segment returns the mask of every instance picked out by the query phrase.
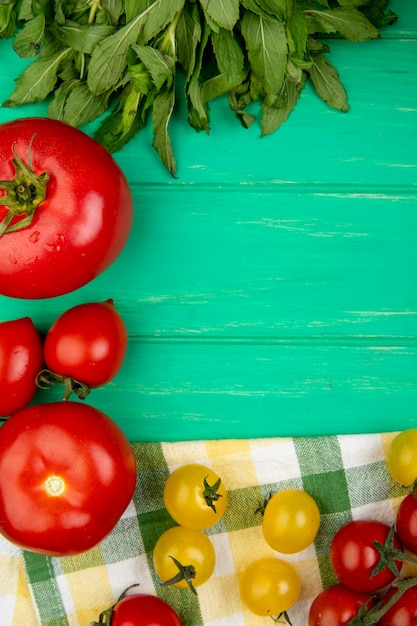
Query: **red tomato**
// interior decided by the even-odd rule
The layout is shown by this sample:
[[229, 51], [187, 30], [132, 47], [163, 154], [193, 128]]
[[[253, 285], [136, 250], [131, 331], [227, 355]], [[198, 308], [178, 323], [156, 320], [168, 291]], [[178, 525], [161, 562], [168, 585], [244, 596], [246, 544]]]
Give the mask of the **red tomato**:
[[365, 604], [367, 610], [376, 604], [376, 599], [369, 594], [355, 591], [339, 583], [322, 591], [315, 599], [310, 608], [308, 626], [345, 626], [353, 618], [357, 616], [360, 609]]
[[161, 599], [155, 596], [135, 594], [136, 595], [127, 595], [117, 602], [111, 611], [111, 626], [182, 626], [179, 616], [170, 605]]
[[37, 388], [35, 380], [38, 373], [43, 365], [42, 343], [41, 338], [30, 317], [0, 323], [0, 416], [6, 417], [26, 407], [33, 398]]
[[119, 370], [125, 357], [127, 341], [127, 334], [124, 322], [115, 309], [113, 301], [110, 299], [100, 303], [87, 303], [76, 306], [63, 313], [53, 324], [47, 334], [44, 345], [44, 356], [47, 367], [55, 373], [65, 377], [69, 377], [90, 387], [97, 387], [105, 384], [111, 380]]
[[417, 494], [411, 493], [403, 499], [397, 512], [396, 521], [396, 530], [402, 544], [406, 548], [416, 555], [417, 553]]
[[[389, 608], [379, 621], [379, 626], [414, 626], [417, 622], [417, 585], [414, 585], [403, 592], [391, 608]], [[383, 607], [392, 597], [396, 591], [396, 587], [391, 587], [386, 594], [384, 598]]]
[[68, 293], [88, 283], [115, 261], [122, 250], [130, 234], [133, 212], [132, 196], [126, 178], [113, 158], [99, 143], [81, 131], [60, 121], [44, 118], [27, 118], [0, 124], [0, 191], [1, 196], [0, 217], [0, 293], [9, 296], [28, 299], [45, 298]]
[[127, 507], [135, 489], [136, 475], [135, 458], [131, 445], [117, 424], [102, 412], [90, 406], [77, 402], [55, 402], [28, 407], [10, 417], [0, 428], [0, 532], [13, 543], [25, 549], [55, 556], [77, 554], [94, 547], [110, 533]]
[[[372, 575], [374, 569], [380, 561], [380, 556], [374, 542], [385, 543], [390, 530], [388, 525], [375, 520], [360, 520], [349, 522], [338, 530], [332, 540], [330, 554], [330, 558], [333, 569], [340, 582], [354, 590], [362, 592], [371, 592], [382, 588], [391, 583], [395, 578], [395, 574], [386, 567], [379, 573]], [[394, 547], [401, 547], [396, 535], [394, 541]], [[396, 563], [399, 570], [402, 563]]]

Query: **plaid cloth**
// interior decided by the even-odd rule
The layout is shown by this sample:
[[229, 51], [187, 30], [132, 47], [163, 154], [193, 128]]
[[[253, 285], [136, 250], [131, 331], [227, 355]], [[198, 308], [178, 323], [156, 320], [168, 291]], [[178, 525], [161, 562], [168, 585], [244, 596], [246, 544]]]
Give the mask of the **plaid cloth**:
[[[321, 511], [321, 526], [314, 544], [299, 554], [280, 556], [292, 562], [299, 572], [302, 583], [301, 598], [288, 613], [293, 626], [305, 626], [311, 601], [320, 590], [336, 581], [329, 565], [329, 545], [335, 530], [350, 519], [376, 518], [392, 525], [399, 503], [407, 491], [391, 480], [387, 473], [385, 460], [388, 447], [395, 433], [302, 438], [285, 438], [165, 443], [134, 443], [139, 469], [137, 487], [134, 498], [113, 533], [96, 548], [76, 557], [52, 558], [16, 549], [2, 538], [0, 544], [1, 626], [89, 626], [102, 610], [112, 605], [124, 589], [135, 583], [140, 583], [140, 592], [156, 594], [168, 601], [177, 611], [185, 626], [265, 626], [265, 619], [251, 614], [241, 603], [238, 586], [238, 575], [253, 559], [275, 554], [265, 543], [261, 529], [261, 514], [255, 511], [270, 493], [288, 487], [304, 489], [314, 497]], [[213, 468], [221, 477], [228, 491], [229, 505], [222, 521], [206, 531], [214, 545], [217, 557], [215, 572], [209, 581], [199, 587], [197, 597], [187, 589], [161, 588], [152, 564], [152, 549], [163, 530], [174, 524], [164, 508], [162, 496], [164, 483], [173, 468], [189, 462], [201, 463]], [[417, 575], [410, 566], [407, 573]]]

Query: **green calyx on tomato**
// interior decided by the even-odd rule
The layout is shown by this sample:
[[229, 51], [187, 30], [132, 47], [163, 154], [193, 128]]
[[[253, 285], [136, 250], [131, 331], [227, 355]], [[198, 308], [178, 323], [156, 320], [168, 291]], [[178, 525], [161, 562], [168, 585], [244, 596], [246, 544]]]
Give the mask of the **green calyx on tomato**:
[[[13, 144], [12, 149], [14, 156], [11, 161], [15, 169], [15, 176], [10, 180], [6, 180], [0, 181], [0, 189], [5, 190], [6, 194], [0, 197], [0, 205], [7, 205], [8, 211], [0, 222], [0, 236], [5, 233], [15, 231], [23, 228], [31, 224], [36, 209], [44, 200], [46, 196], [46, 187], [50, 178], [49, 173], [44, 172], [38, 176], [34, 173], [31, 160], [31, 147], [35, 136], [34, 134], [29, 145], [28, 160], [28, 166], [17, 154]], [[27, 216], [12, 225], [10, 224], [14, 217], [19, 217], [21, 216]]]
[[216, 513], [216, 508], [214, 503], [218, 501], [224, 495], [218, 492], [221, 483], [220, 477], [213, 485], [209, 485], [208, 481], [206, 476], [203, 483], [204, 487], [203, 496], [206, 501], [207, 505]]
[[197, 463], [189, 463], [178, 467], [168, 476], [164, 488], [163, 499], [168, 512], [175, 521], [182, 526], [199, 530], [213, 526], [220, 521], [226, 510], [228, 500], [225, 485], [216, 472], [210, 468]]
[[160, 586], [170, 586], [180, 582], [185, 581], [188, 587], [193, 593], [197, 595], [197, 592], [192, 582], [196, 576], [196, 571], [194, 565], [182, 565], [173, 555], [169, 555], [175, 565], [178, 569], [178, 573], [168, 580], [162, 582]]
[[401, 549], [395, 546], [395, 530], [392, 526], [385, 541], [383, 544], [377, 541], [373, 542], [380, 556], [379, 561], [372, 573], [372, 577], [386, 569], [390, 570], [396, 577], [400, 577], [400, 569], [403, 562], [417, 563], [417, 558], [415, 558], [410, 555], [405, 554]]

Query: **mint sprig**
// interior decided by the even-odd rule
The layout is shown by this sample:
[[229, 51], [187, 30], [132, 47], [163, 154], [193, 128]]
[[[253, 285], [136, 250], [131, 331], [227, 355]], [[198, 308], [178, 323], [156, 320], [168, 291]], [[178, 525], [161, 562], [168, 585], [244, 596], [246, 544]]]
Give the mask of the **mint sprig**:
[[43, 0], [11, 0], [0, 3], [0, 38], [13, 38], [14, 52], [31, 62], [17, 79], [15, 88], [2, 106], [12, 107], [48, 100], [48, 116], [78, 127], [101, 117], [96, 137], [111, 153], [120, 149], [151, 120], [153, 128], [153, 145], [167, 169], [174, 175], [176, 167], [169, 131], [169, 127], [177, 96], [178, 71], [184, 75], [186, 103], [189, 123], [195, 130], [210, 132], [210, 101], [226, 94], [231, 108], [242, 125], [248, 128], [256, 117], [246, 109], [254, 101], [260, 101], [261, 135], [273, 133], [285, 122], [296, 105], [306, 81], [310, 80], [320, 98], [339, 111], [349, 110], [347, 95], [336, 69], [326, 56], [331, 38], [341, 37], [353, 42], [361, 42], [380, 37], [379, 29], [395, 21], [396, 15], [387, 8], [388, 0], [369, 0], [358, 8], [357, 0], [77, 0], [69, 3], [50, 2]]

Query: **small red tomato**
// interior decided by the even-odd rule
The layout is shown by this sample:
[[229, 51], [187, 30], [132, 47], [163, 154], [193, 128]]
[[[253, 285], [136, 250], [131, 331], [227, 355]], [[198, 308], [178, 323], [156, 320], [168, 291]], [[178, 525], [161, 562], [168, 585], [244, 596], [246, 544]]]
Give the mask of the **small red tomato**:
[[[381, 572], [373, 574], [374, 569], [379, 564], [380, 556], [374, 542], [385, 543], [391, 529], [388, 525], [376, 520], [359, 520], [347, 523], [337, 531], [331, 543], [330, 558], [333, 569], [340, 582], [354, 590], [362, 592], [370, 592], [381, 589], [391, 583], [397, 576], [386, 566]], [[394, 547], [399, 548], [400, 544], [398, 537], [394, 534]], [[396, 562], [397, 568], [401, 569], [401, 562]]]
[[[417, 585], [413, 585], [401, 593], [400, 597], [395, 602], [380, 619], [379, 626], [415, 626], [417, 623]], [[389, 600], [393, 597], [397, 590], [395, 586], [392, 586], [387, 592], [384, 598], [383, 606], [387, 604]]]
[[10, 417], [0, 428], [0, 531], [8, 540], [24, 549], [54, 556], [67, 556], [83, 552], [96, 546], [113, 530], [132, 498], [136, 483], [136, 466], [134, 452], [128, 440], [118, 425], [100, 410], [79, 402], [52, 402], [28, 407]]
[[80, 304], [67, 310], [53, 323], [46, 336], [44, 346], [44, 357], [47, 368], [53, 373], [79, 382], [88, 387], [98, 387], [106, 384], [117, 374], [124, 360], [127, 344], [127, 331], [123, 320], [115, 308], [113, 300], [109, 299], [105, 302]]
[[[113, 608], [104, 612], [104, 614], [111, 613], [110, 622], [111, 626], [182, 626], [179, 616], [169, 604], [160, 598], [155, 596], [138, 594], [124, 596], [117, 602]], [[99, 622], [96, 624], [103, 623], [109, 623], [107, 622]]]
[[376, 604], [376, 599], [372, 595], [355, 591], [340, 583], [323, 590], [315, 599], [310, 608], [308, 626], [346, 626], [350, 620], [357, 616], [362, 606], [365, 605], [367, 610]]
[[417, 553], [417, 493], [411, 493], [403, 499], [397, 512], [396, 521], [396, 530], [402, 544], [406, 548], [416, 555]]
[[36, 377], [43, 365], [42, 343], [41, 338], [32, 321], [29, 317], [0, 323], [0, 417], [7, 417], [27, 406], [33, 398], [37, 389], [36, 382]]

